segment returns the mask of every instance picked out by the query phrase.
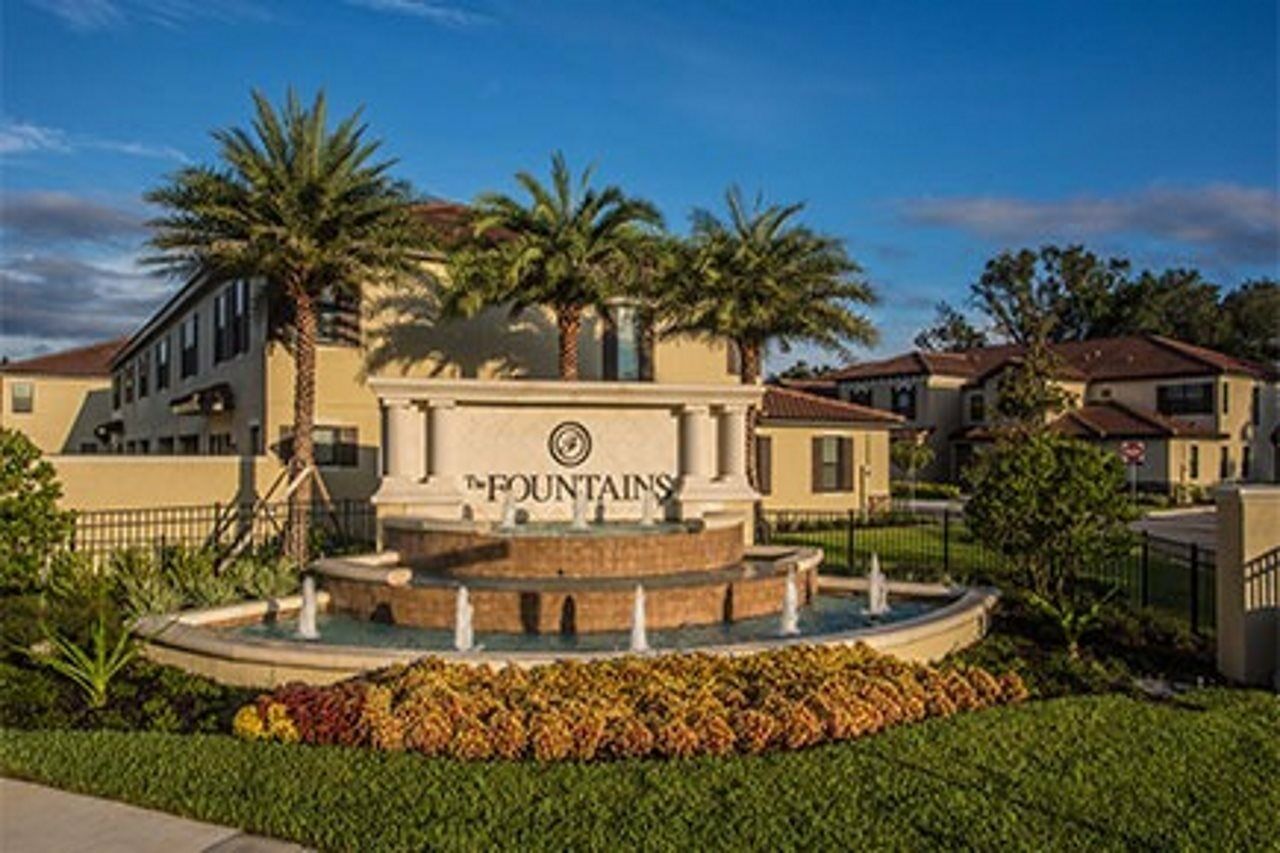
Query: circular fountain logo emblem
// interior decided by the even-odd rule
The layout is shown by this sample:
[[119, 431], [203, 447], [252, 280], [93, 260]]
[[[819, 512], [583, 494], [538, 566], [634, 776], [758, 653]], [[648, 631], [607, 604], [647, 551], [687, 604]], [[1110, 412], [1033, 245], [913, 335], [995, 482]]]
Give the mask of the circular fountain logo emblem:
[[567, 467], [575, 467], [586, 461], [592, 449], [592, 442], [590, 434], [582, 424], [573, 421], [559, 423], [551, 432], [548, 443], [549, 453], [555, 461]]

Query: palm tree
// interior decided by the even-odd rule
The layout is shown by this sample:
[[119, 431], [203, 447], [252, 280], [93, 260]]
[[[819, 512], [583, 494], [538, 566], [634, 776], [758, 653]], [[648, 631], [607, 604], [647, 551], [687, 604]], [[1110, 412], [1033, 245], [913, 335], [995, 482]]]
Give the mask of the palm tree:
[[266, 284], [266, 303], [285, 307], [295, 365], [294, 403], [290, 481], [299, 483], [291, 496], [287, 552], [300, 567], [306, 564], [312, 469], [318, 299], [337, 290], [357, 295], [363, 282], [388, 280], [413, 271], [424, 256], [421, 230], [409, 210], [409, 187], [388, 176], [392, 161], [372, 161], [381, 143], [367, 139], [359, 111], [328, 128], [325, 95], [320, 92], [308, 109], [290, 89], [280, 112], [258, 91], [253, 92], [256, 114], [250, 130], [236, 127], [215, 131], [220, 165], [186, 167], [145, 197], [165, 212], [151, 223], [153, 256], [147, 260], [165, 272], [186, 277], [202, 284], [254, 278]]
[[[804, 204], [765, 205], [759, 196], [749, 208], [736, 186], [726, 191], [727, 222], [701, 208], [692, 213], [692, 233], [681, 250], [683, 257], [662, 298], [663, 334], [701, 334], [730, 340], [740, 353], [740, 380], [745, 384], [759, 383], [766, 346], [773, 343], [786, 352], [795, 343], [809, 343], [847, 355], [848, 344], [872, 345], [879, 336], [873, 324], [852, 306], [874, 304], [875, 296], [869, 285], [857, 278], [862, 269], [847, 255], [842, 241], [794, 223]], [[755, 412], [748, 419], [748, 476], [755, 483]]]
[[644, 237], [663, 223], [659, 211], [647, 201], [627, 196], [617, 185], [594, 190], [590, 185], [593, 169], [586, 169], [575, 184], [562, 153], [553, 156], [550, 187], [526, 172], [516, 173], [516, 179], [529, 197], [527, 204], [504, 194], [487, 192], [474, 201], [473, 240], [451, 255], [449, 285], [443, 301], [446, 313], [466, 316], [490, 305], [507, 304], [515, 315], [529, 308], [547, 306], [554, 312], [558, 335], [558, 369], [561, 379], [576, 380], [579, 376], [578, 340], [584, 308], [593, 307], [604, 313], [608, 297], [626, 292], [642, 261]]

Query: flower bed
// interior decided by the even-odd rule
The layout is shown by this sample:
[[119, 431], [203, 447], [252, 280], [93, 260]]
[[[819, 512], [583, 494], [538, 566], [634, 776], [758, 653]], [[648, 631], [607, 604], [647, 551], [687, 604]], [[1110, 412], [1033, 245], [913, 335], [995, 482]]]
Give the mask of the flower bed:
[[574, 663], [563, 662], [526, 669], [509, 666], [500, 670], [449, 664], [433, 658], [327, 687], [285, 686], [240, 709], [233, 728], [241, 738], [352, 746], [450, 756], [463, 760], [518, 759], [585, 761], [653, 756], [676, 757], [797, 749], [824, 742], [853, 739], [897, 724], [1019, 701], [1027, 694], [1017, 674], [995, 675], [976, 667], [937, 668], [904, 663], [860, 646], [846, 647], [801, 646], [737, 657], [693, 654]]

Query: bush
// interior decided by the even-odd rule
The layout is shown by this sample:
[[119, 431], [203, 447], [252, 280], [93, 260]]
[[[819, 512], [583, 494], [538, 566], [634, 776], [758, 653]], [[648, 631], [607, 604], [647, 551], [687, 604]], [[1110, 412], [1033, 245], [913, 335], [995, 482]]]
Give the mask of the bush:
[[498, 671], [428, 659], [329, 687], [289, 686], [262, 696], [236, 714], [234, 730], [242, 738], [367, 747], [390, 751], [408, 750], [466, 760], [525, 757], [544, 762], [651, 756], [673, 757], [802, 748], [826, 741], [850, 739], [900, 723], [1022, 700], [1027, 692], [1017, 675], [994, 676], [983, 670], [962, 665], [944, 670], [901, 662], [865, 648], [801, 646], [737, 657], [690, 654], [577, 663], [559, 662], [525, 670], [509, 667]]
[[[958, 485], [948, 483], [925, 481], [921, 481], [915, 484], [914, 494], [916, 499], [927, 500], [959, 500], [963, 493]], [[891, 493], [894, 498], [909, 498], [912, 494], [911, 482], [894, 480], [891, 484]]]
[[54, 549], [66, 541], [72, 530], [73, 514], [58, 509], [57, 502], [62, 493], [53, 466], [41, 458], [40, 452], [24, 434], [14, 429], [0, 427], [0, 592], [29, 592], [38, 588], [48, 560]]

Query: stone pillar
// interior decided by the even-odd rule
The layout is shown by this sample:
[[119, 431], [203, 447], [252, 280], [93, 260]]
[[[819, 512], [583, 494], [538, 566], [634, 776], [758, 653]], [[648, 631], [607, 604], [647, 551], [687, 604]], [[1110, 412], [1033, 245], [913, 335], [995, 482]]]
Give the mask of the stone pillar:
[[717, 479], [723, 483], [736, 486], [746, 486], [746, 474], [747, 410], [745, 406], [726, 406], [721, 411], [718, 418], [718, 456], [720, 467]]
[[705, 405], [686, 405], [680, 409], [680, 476], [682, 485], [700, 486], [709, 481], [711, 470], [710, 446], [708, 441], [709, 425], [709, 408]]
[[456, 437], [455, 433], [456, 403], [452, 401], [431, 400], [429, 404], [428, 463], [428, 472], [432, 483], [438, 478], [446, 479], [457, 475]]
[[384, 451], [386, 462], [386, 479], [405, 485], [421, 482], [426, 475], [425, 456], [425, 414], [417, 405], [407, 400], [397, 400], [386, 403], [386, 444]]
[[1223, 675], [1235, 682], [1253, 685], [1270, 685], [1280, 692], [1280, 486], [1233, 485], [1219, 489], [1216, 496], [1218, 522], [1216, 560], [1216, 631], [1218, 668]]

